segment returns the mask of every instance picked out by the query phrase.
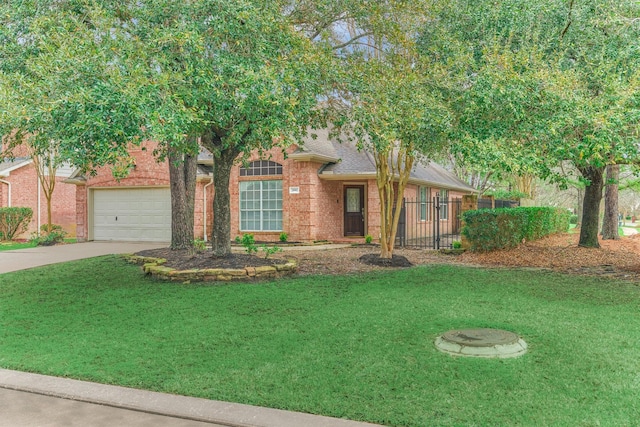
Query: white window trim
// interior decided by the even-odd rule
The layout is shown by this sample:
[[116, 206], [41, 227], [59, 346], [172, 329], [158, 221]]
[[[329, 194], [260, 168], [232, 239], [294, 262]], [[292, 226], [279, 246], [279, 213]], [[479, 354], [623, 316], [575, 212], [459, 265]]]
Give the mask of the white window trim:
[[[449, 208], [448, 210], [449, 191], [444, 189], [439, 190], [440, 200], [440, 220], [448, 220], [448, 214]], [[444, 196], [443, 198], [443, 194], [444, 192]], [[444, 210], [443, 208], [444, 205]]]
[[[267, 179], [265, 180], [260, 180], [240, 181], [239, 184], [238, 211], [239, 209], [239, 229], [243, 232], [283, 232], [283, 220], [284, 202], [282, 185], [283, 187], [283, 181], [279, 179], [271, 180]], [[242, 188], [242, 184], [251, 184], [260, 183], [260, 229], [243, 229]], [[281, 209], [279, 210], [281, 213], [280, 225], [279, 229], [267, 230], [264, 229], [264, 222], [263, 213], [266, 211], [279, 211], [273, 209], [263, 210], [263, 204], [265, 201], [263, 198], [263, 183], [269, 181], [280, 182], [280, 195]], [[246, 212], [247, 208], [243, 211]]]
[[[419, 185], [418, 188], [418, 222], [427, 222], [431, 221], [431, 215], [432, 217], [430, 206], [430, 202], [432, 202], [431, 197], [432, 192], [431, 187]], [[422, 207], [423, 203], [425, 206], [425, 219], [422, 218]], [[421, 195], [422, 189], [425, 189], [425, 197], [423, 201]]]

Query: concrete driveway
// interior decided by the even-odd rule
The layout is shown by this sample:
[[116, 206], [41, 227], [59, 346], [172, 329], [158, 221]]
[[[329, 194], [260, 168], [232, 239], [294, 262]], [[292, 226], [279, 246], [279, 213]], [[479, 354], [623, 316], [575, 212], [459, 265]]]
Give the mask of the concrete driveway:
[[0, 251], [0, 274], [15, 271], [27, 269], [40, 266], [111, 254], [132, 253], [144, 250], [168, 247], [170, 243], [108, 242], [87, 242], [85, 243], [80, 243], [41, 247], [4, 251]]

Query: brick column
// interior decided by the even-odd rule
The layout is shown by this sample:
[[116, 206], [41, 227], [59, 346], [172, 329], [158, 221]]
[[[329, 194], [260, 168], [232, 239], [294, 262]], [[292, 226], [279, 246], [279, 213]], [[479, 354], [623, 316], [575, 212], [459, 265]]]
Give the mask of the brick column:
[[88, 212], [87, 187], [83, 184], [78, 184], [76, 187], [76, 237], [78, 242], [86, 242], [88, 239]]
[[[463, 195], [462, 199], [461, 214], [461, 218], [465, 218], [462, 215], [464, 212], [472, 210], [478, 210], [478, 196], [474, 194], [471, 195]], [[467, 249], [470, 247], [470, 243], [469, 243], [464, 235], [461, 235], [462, 248]], [[464, 227], [464, 220], [462, 219], [461, 227]]]

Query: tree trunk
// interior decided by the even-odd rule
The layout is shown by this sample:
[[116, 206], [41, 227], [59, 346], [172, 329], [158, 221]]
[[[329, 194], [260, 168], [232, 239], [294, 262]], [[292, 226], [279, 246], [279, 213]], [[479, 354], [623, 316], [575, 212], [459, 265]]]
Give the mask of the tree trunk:
[[605, 206], [604, 217], [602, 229], [602, 236], [603, 240], [618, 240], [620, 237], [618, 231], [618, 218], [619, 214], [618, 207], [618, 186], [620, 169], [620, 165], [608, 165], [606, 169]]
[[47, 210], [47, 231], [49, 234], [52, 230], [52, 194], [48, 194], [50, 195], [44, 195], [46, 196]]
[[211, 238], [213, 257], [228, 257], [231, 253], [231, 213], [229, 183], [231, 170], [234, 164], [235, 160], [241, 152], [236, 146], [225, 146], [223, 138], [215, 129], [210, 129], [201, 136], [201, 144], [213, 154], [213, 184], [214, 188], [213, 209], [213, 222]]
[[225, 257], [231, 255], [231, 218], [230, 195], [229, 187], [230, 175], [234, 162], [239, 153], [236, 149], [231, 148], [227, 148], [214, 155], [213, 177], [214, 181], [214, 192], [213, 209], [214, 221], [211, 239], [214, 257]]
[[182, 153], [170, 148], [168, 154], [170, 178], [171, 202], [172, 215], [171, 244], [170, 248], [173, 250], [182, 249], [190, 249], [193, 247], [194, 235], [194, 212], [197, 166], [197, 155], [187, 154]]
[[584, 197], [584, 189], [580, 187], [576, 187], [577, 195], [577, 206], [576, 213], [578, 220], [577, 225], [576, 223], [576, 228], [580, 229], [582, 224], [583, 209]]
[[583, 213], [581, 227], [580, 231], [579, 246], [585, 247], [598, 248], [600, 247], [598, 240], [599, 222], [599, 217], [600, 205], [602, 198], [604, 167], [581, 167], [579, 169], [583, 177], [590, 181], [589, 185], [585, 189], [585, 194], [583, 204]]
[[[374, 153], [376, 163], [377, 175], [377, 183], [380, 200], [381, 218], [381, 249], [380, 258], [387, 259], [392, 259], [398, 226], [402, 208], [402, 202], [405, 190], [411, 170], [413, 166], [414, 159], [405, 149], [401, 149], [397, 154], [394, 165], [393, 151], [387, 152], [380, 152]], [[398, 174], [398, 183], [397, 188], [394, 192], [394, 185], [393, 178]]]

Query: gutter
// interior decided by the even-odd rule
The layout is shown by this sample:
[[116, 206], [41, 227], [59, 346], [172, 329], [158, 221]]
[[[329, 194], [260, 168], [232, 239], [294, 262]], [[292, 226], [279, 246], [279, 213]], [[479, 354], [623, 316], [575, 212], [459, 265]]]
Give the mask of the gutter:
[[203, 239], [206, 243], [208, 241], [207, 232], [207, 187], [209, 187], [214, 182], [213, 177], [213, 173], [211, 173], [210, 178], [210, 182], [203, 186]]
[[37, 216], [37, 234], [40, 235], [41, 225], [41, 184], [39, 178], [37, 178], [37, 189], [38, 187], [37, 196], [37, 207], [38, 211]]

